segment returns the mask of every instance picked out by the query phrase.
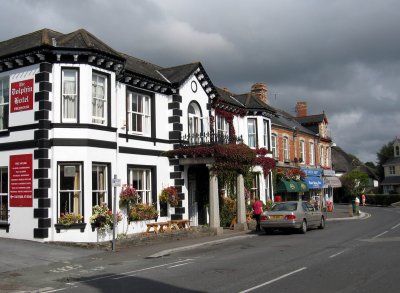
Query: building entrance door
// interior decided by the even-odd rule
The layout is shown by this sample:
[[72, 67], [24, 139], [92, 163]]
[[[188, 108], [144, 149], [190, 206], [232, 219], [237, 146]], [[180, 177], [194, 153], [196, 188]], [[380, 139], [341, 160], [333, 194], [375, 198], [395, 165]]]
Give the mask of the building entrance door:
[[208, 209], [209, 203], [209, 175], [208, 168], [204, 165], [198, 165], [194, 166], [191, 166], [188, 171], [188, 189], [189, 217], [191, 221], [191, 225], [204, 225], [209, 223]]

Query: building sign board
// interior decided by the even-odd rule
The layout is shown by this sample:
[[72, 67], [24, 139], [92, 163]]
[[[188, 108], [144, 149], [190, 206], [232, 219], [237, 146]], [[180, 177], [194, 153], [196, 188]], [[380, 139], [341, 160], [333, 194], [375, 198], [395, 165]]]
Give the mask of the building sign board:
[[315, 169], [305, 168], [301, 168], [302, 171], [304, 171], [307, 177], [320, 177], [322, 173], [322, 169]]
[[33, 108], [34, 86], [34, 79], [30, 79], [11, 83], [10, 109], [10, 113], [25, 111], [34, 109]]
[[9, 163], [10, 173], [9, 191], [10, 197], [10, 207], [32, 207], [33, 201], [33, 195], [32, 158], [32, 154], [24, 154], [20, 155], [11, 155], [10, 158], [10, 165]]

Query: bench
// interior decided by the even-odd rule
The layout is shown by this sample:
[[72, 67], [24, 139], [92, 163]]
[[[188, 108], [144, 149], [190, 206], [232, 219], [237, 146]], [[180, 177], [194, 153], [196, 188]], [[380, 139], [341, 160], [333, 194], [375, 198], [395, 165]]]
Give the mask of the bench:
[[167, 232], [171, 232], [173, 230], [171, 229], [179, 230], [183, 229], [190, 228], [190, 221], [188, 220], [170, 220], [172, 221], [150, 223], [146, 224], [147, 228], [146, 232], [143, 234], [146, 235], [149, 233], [155, 233], [155, 234]]
[[175, 225], [177, 229], [177, 230], [184, 229], [189, 229], [190, 227], [190, 220], [171, 220], [172, 225]]

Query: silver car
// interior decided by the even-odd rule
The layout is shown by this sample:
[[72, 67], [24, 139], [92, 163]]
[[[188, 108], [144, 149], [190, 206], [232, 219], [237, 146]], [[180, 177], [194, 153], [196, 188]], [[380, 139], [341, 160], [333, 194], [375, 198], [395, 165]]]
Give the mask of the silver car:
[[260, 223], [263, 230], [267, 233], [271, 232], [276, 229], [295, 229], [304, 234], [310, 227], [324, 229], [325, 227], [325, 216], [322, 212], [315, 209], [310, 203], [301, 201], [289, 201], [285, 202], [281, 202], [277, 203], [268, 211], [263, 212]]

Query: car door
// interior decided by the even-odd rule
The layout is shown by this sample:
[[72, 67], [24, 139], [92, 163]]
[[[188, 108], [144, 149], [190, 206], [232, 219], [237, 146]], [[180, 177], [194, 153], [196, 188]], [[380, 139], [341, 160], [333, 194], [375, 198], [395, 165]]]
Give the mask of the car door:
[[304, 203], [303, 201], [302, 206], [307, 223], [308, 227], [309, 226], [313, 225], [313, 220], [312, 209], [311, 211], [309, 206], [305, 201]]
[[306, 203], [307, 206], [310, 212], [310, 216], [311, 220], [310, 225], [315, 226], [317, 226], [319, 221], [319, 214], [315, 209], [310, 203]]

